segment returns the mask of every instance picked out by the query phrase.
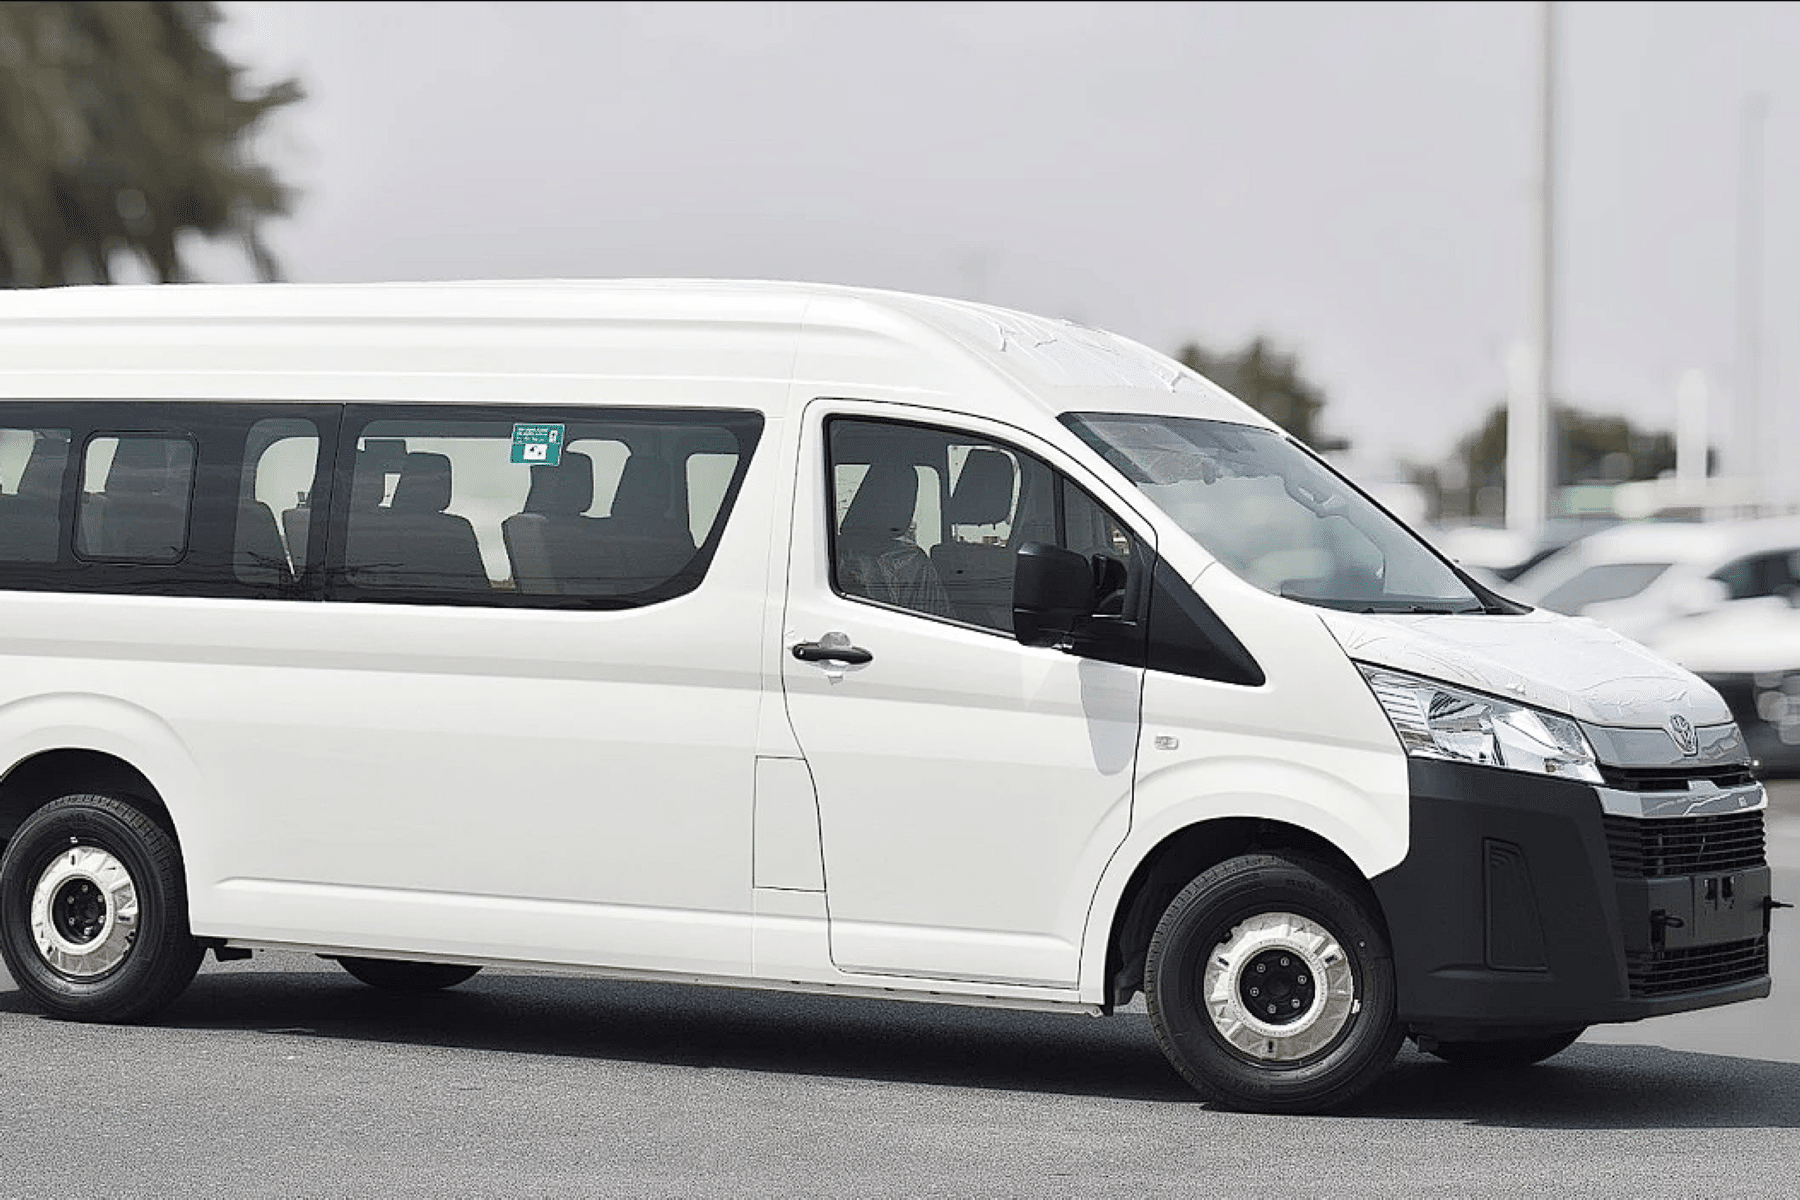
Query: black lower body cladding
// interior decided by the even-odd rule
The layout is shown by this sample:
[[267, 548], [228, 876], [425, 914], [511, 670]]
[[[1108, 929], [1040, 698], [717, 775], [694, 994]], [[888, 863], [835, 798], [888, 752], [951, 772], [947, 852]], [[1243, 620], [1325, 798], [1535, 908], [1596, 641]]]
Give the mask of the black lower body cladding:
[[1441, 1038], [1500, 1038], [1708, 1007], [1768, 996], [1769, 868], [1737, 859], [1714, 871], [1702, 857], [1684, 873], [1638, 878], [1639, 866], [1625, 866], [1616, 874], [1600, 797], [1591, 785], [1487, 767], [1415, 759], [1409, 763], [1411, 806], [1409, 852], [1402, 864], [1372, 880], [1391, 933], [1401, 1021], [1417, 1034]]

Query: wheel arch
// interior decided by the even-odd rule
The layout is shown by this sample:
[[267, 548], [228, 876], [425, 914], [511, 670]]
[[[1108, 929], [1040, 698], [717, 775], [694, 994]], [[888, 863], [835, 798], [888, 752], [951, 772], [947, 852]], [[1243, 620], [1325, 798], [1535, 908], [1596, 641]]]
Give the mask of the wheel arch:
[[4, 844], [30, 815], [58, 798], [78, 792], [93, 792], [131, 800], [173, 836], [177, 836], [173, 821], [157, 787], [136, 766], [114, 754], [89, 748], [62, 747], [40, 751], [14, 764], [0, 780], [0, 845]]
[[198, 794], [199, 772], [185, 745], [163, 719], [144, 709], [113, 698], [79, 694], [44, 695], [0, 708], [0, 844], [4, 843], [30, 814], [60, 796], [87, 791], [111, 794], [136, 802], [186, 850], [190, 803]]

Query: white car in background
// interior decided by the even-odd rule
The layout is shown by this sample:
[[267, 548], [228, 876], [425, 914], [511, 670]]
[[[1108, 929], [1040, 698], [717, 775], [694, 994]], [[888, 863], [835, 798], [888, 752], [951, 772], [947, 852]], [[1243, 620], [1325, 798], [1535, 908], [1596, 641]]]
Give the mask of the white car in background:
[[1531, 604], [1565, 614], [1589, 617], [1637, 640], [1654, 643], [1674, 624], [1718, 611], [1749, 606], [1792, 612], [1787, 598], [1800, 590], [1800, 518], [1786, 517], [1750, 521], [1705, 523], [1649, 522], [1620, 525], [1587, 536], [1518, 577], [1505, 593]]
[[1800, 776], [1800, 609], [1791, 604], [1733, 605], [1670, 624], [1651, 643], [1652, 648], [1695, 672], [1717, 689], [1731, 709], [1764, 776]]

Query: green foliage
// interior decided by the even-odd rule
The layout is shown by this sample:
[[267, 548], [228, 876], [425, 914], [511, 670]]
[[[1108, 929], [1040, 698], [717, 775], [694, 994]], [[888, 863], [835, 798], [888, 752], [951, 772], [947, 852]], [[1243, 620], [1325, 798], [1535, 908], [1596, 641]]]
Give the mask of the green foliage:
[[[1653, 479], [1675, 468], [1674, 438], [1669, 432], [1640, 429], [1623, 417], [1590, 414], [1564, 404], [1553, 407], [1556, 485], [1560, 486]], [[1409, 466], [1409, 478], [1427, 494], [1430, 521], [1499, 520], [1504, 512], [1507, 412], [1504, 404], [1493, 407], [1479, 427], [1458, 442], [1448, 462], [1440, 466]]]
[[212, 3], [119, 1], [110, 3], [0, 3], [0, 286], [45, 286], [74, 282], [111, 282], [114, 255], [135, 254], [165, 283], [185, 277], [177, 240], [187, 230], [209, 237], [236, 235], [262, 278], [275, 278], [278, 268], [258, 232], [262, 218], [287, 213], [293, 196], [268, 167], [252, 162], [245, 146], [266, 115], [301, 98], [300, 85], [288, 79], [260, 91], [243, 86], [243, 71], [211, 46], [220, 15]]
[[1260, 335], [1236, 352], [1214, 353], [1193, 342], [1184, 345], [1176, 356], [1179, 362], [1218, 384], [1314, 449], [1321, 452], [1343, 450], [1349, 447], [1349, 440], [1325, 434], [1319, 427], [1319, 418], [1326, 401], [1323, 391], [1301, 375], [1296, 354], [1277, 349]]

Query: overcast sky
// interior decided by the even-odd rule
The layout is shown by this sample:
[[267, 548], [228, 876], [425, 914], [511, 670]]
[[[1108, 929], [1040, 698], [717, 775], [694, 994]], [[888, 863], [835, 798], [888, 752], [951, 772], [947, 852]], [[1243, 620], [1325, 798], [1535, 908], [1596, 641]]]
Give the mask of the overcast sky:
[[[1190, 337], [1220, 347], [1262, 331], [1300, 352], [1305, 371], [1329, 391], [1328, 426], [1355, 439], [1364, 468], [1441, 455], [1505, 389], [1505, 350], [1529, 332], [1536, 111], [1536, 7], [1530, 4], [299, 4], [227, 3], [223, 47], [262, 80], [293, 73], [310, 94], [271, 126], [264, 150], [304, 194], [295, 216], [269, 232], [290, 279], [309, 281], [536, 276], [694, 276], [803, 278], [971, 297], [1111, 328], [1171, 352]], [[1741, 113], [1752, 92], [1767, 96], [1764, 369], [1773, 403], [1791, 415], [1800, 386], [1793, 357], [1800, 311], [1800, 5], [1561, 3], [1560, 392], [1586, 406], [1668, 426], [1677, 374], [1699, 366], [1726, 390], [1738, 356], [1735, 255]], [[226, 255], [207, 254], [202, 271], [216, 279], [243, 273]]]

